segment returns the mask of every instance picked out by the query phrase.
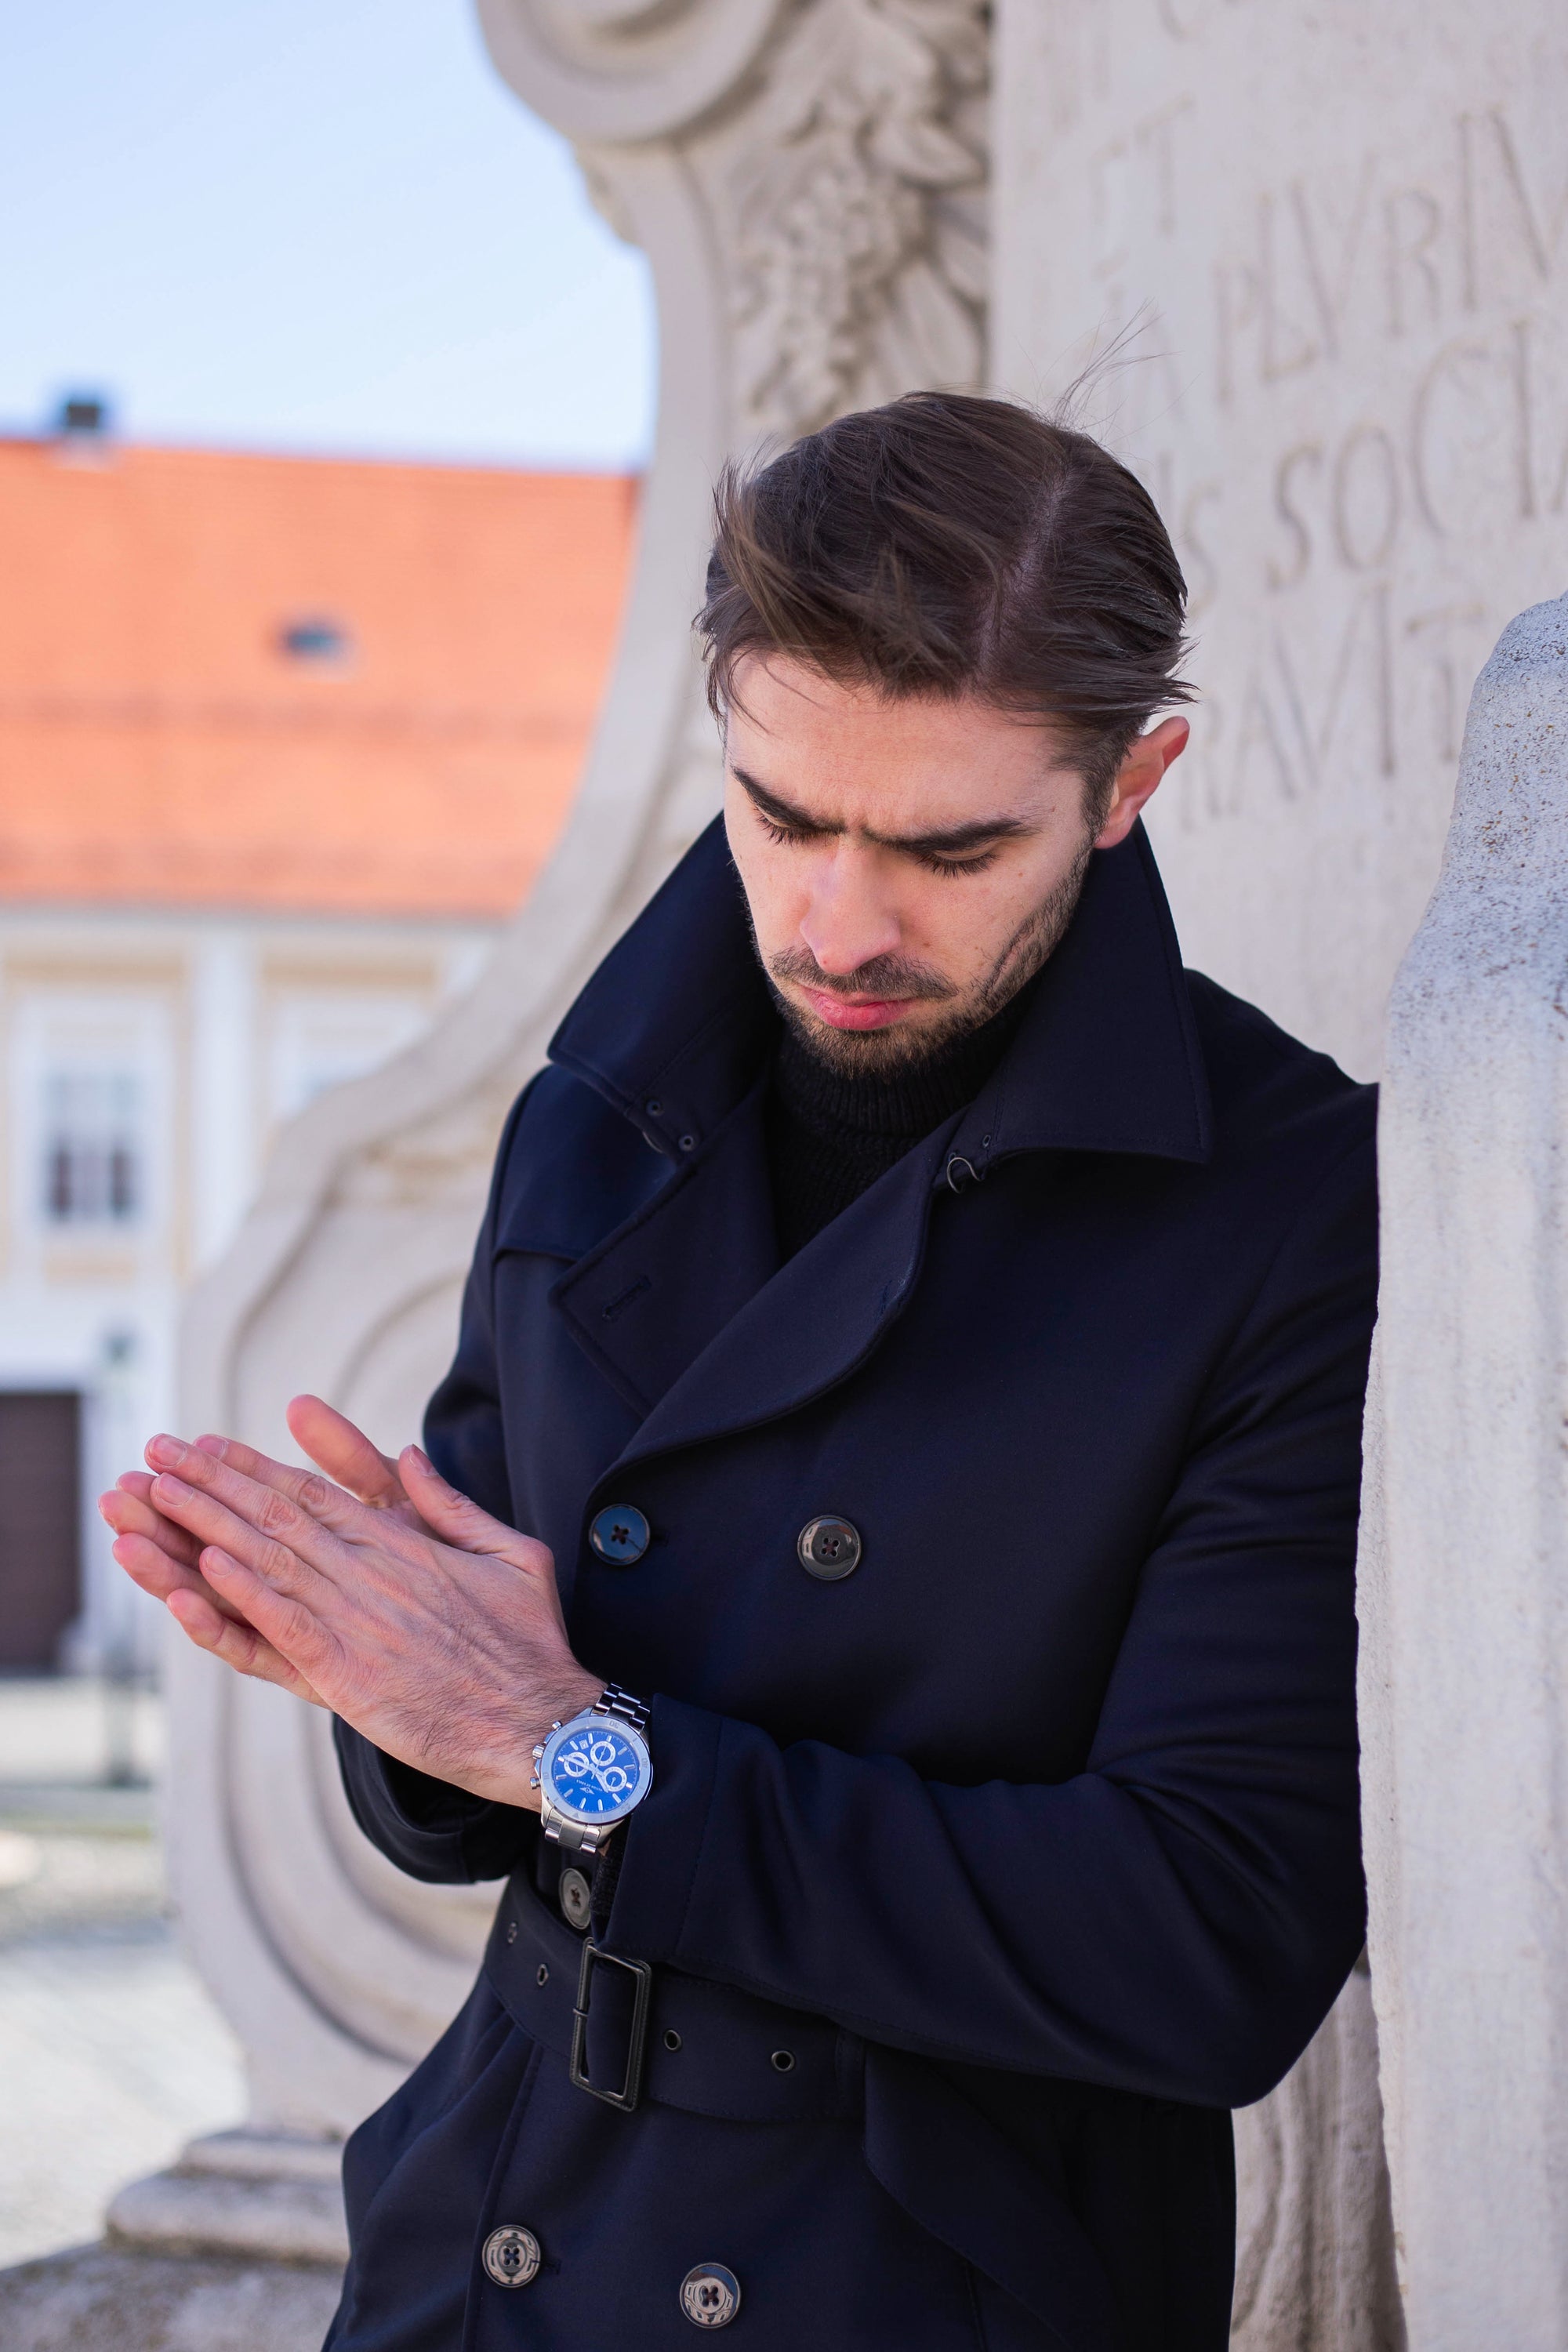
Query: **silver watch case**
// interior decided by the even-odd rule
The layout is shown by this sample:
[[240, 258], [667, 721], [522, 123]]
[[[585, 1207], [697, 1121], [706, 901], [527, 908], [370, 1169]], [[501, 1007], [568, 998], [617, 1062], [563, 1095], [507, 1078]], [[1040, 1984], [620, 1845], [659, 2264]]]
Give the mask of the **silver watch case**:
[[[541, 1816], [546, 1836], [571, 1850], [595, 1852], [600, 1843], [643, 1802], [652, 1787], [652, 1754], [641, 1731], [620, 1714], [590, 1706], [565, 1722], [552, 1726], [551, 1734], [535, 1754], [535, 1772], [541, 1793]], [[608, 1814], [574, 1805], [552, 1788], [550, 1770], [562, 1747], [576, 1733], [589, 1728], [611, 1732], [634, 1751], [639, 1769], [638, 1786], [629, 1801]]]

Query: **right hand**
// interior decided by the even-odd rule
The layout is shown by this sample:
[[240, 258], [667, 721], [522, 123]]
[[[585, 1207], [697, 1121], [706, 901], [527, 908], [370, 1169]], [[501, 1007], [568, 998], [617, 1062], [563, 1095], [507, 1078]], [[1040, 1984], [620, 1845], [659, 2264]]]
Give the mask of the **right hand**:
[[[319, 1706], [326, 1704], [306, 1680], [203, 1575], [198, 1565], [201, 1545], [152, 1502], [153, 1475], [142, 1469], [125, 1472], [99, 1501], [100, 1514], [116, 1533], [111, 1554], [140, 1588], [166, 1604], [176, 1591], [187, 1593], [228, 1622], [224, 1654], [240, 1672], [277, 1685]], [[380, 1453], [354, 1425], [319, 1398], [302, 1394], [287, 1408], [288, 1425], [300, 1448], [336, 1484], [373, 1508], [384, 1509], [420, 1533], [431, 1533], [407, 1496], [395, 1461]], [[209, 1433], [195, 1440], [197, 1445], [247, 1476], [258, 1477], [272, 1466], [265, 1456], [238, 1441]]]

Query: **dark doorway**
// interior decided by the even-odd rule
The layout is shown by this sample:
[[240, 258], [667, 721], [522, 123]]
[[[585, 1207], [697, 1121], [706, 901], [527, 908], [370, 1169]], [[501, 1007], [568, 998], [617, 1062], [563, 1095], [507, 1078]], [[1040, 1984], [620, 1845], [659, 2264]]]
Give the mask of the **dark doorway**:
[[0, 1670], [45, 1672], [56, 1668], [61, 1635], [80, 1609], [80, 1397], [76, 1391], [0, 1391]]

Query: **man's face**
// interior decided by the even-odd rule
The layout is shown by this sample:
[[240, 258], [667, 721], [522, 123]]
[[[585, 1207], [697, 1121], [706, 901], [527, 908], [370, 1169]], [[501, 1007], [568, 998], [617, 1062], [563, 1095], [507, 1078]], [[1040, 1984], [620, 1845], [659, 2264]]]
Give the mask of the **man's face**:
[[921, 1056], [989, 1017], [1038, 968], [1066, 930], [1092, 848], [1119, 842], [1186, 738], [1186, 721], [1173, 719], [1141, 740], [1123, 769], [1105, 826], [1090, 834], [1081, 776], [1064, 763], [1047, 721], [1008, 714], [979, 701], [886, 697], [868, 686], [837, 684], [788, 656], [749, 656], [739, 667], [726, 732], [725, 824], [763, 961], [788, 1015], [819, 1056], [843, 1070], [885, 1069]]

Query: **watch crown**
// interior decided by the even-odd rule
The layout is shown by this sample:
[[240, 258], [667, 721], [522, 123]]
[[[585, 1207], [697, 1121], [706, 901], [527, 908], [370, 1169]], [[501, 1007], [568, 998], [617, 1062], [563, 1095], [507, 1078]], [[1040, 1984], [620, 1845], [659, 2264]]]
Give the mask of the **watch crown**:
[[542, 1757], [543, 1749], [543, 1743], [534, 1745], [531, 1751], [532, 1758], [537, 1760]]

